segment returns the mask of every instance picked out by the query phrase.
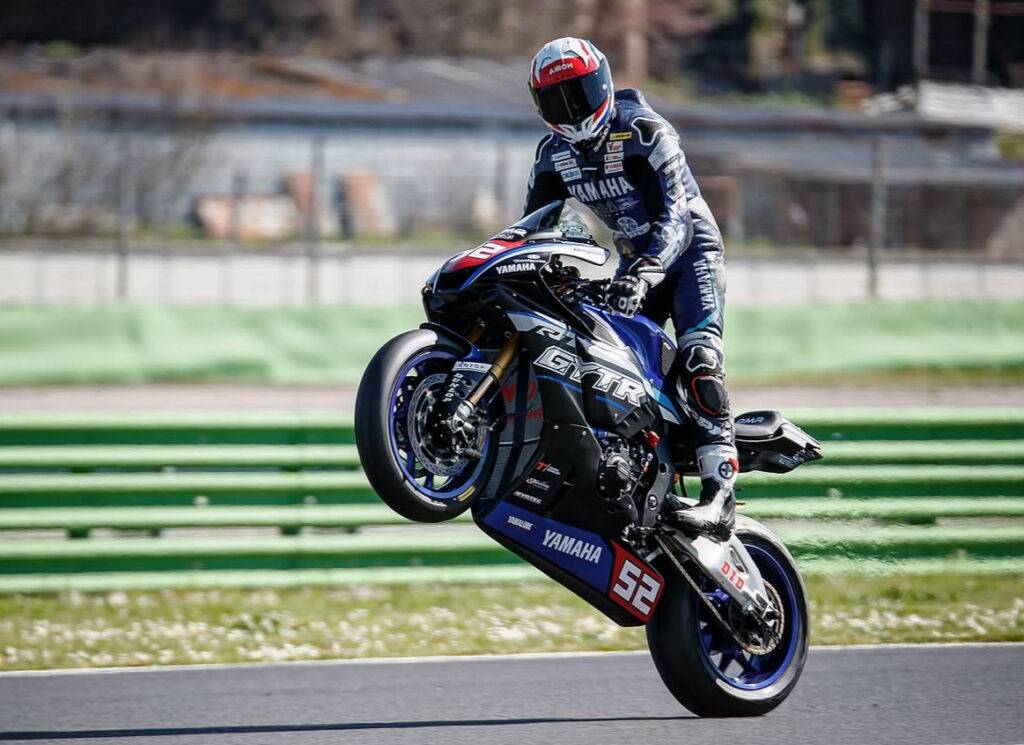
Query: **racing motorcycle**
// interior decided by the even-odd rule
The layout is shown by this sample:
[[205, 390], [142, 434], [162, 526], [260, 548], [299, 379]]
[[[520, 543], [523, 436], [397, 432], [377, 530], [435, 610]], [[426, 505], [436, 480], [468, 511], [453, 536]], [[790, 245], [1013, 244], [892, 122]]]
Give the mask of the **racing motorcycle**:
[[[662, 517], [663, 506], [687, 500], [682, 476], [697, 472], [686, 404], [665, 392], [674, 384], [675, 342], [646, 317], [615, 314], [604, 302], [606, 282], [585, 280], [571, 260], [603, 265], [611, 251], [598, 245], [578, 216], [558, 200], [531, 214], [478, 247], [452, 257], [429, 278], [422, 294], [428, 322], [389, 341], [373, 358], [361, 380], [355, 410], [357, 444], [363, 468], [376, 493], [397, 513], [416, 522], [441, 522], [471, 509], [474, 522], [483, 532], [623, 626], [645, 625], [650, 652], [665, 685], [685, 708], [701, 716], [750, 716], [768, 713], [793, 691], [807, 658], [809, 621], [804, 585], [791, 555], [770, 529], [740, 514], [732, 531], [714, 535], [682, 532]], [[784, 472], [821, 457], [819, 443], [775, 411], [755, 411], [735, 418], [740, 471]]]

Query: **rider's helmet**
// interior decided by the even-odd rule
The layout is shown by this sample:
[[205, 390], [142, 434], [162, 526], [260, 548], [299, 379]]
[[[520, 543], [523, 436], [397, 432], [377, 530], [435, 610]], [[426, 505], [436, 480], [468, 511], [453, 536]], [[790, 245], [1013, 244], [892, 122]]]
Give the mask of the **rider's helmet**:
[[529, 83], [530, 91], [540, 116], [551, 130], [572, 144], [582, 145], [601, 138], [610, 124], [614, 105], [614, 90], [607, 58], [589, 41], [572, 37], [564, 37], [552, 41], [543, 46], [533, 59]]

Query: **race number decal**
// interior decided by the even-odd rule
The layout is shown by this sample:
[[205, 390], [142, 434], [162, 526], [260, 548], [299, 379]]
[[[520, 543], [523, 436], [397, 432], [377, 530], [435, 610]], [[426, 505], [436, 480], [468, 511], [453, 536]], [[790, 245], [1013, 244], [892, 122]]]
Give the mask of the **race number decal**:
[[515, 240], [511, 241], [498, 239], [492, 239], [473, 250], [450, 259], [445, 266], [445, 271], [457, 271], [476, 267], [505, 252], [524, 245], [525, 240]]
[[661, 595], [664, 585], [664, 580], [656, 571], [644, 562], [613, 542], [615, 558], [609, 595], [614, 601], [642, 621], [648, 621]]

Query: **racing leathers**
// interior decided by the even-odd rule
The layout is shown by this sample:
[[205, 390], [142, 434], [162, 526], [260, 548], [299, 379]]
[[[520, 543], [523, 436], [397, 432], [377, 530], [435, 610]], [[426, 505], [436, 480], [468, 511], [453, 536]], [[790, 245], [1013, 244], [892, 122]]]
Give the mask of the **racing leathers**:
[[651, 109], [638, 89], [616, 91], [614, 112], [607, 132], [590, 146], [575, 147], [552, 133], [540, 142], [529, 179], [525, 214], [558, 199], [577, 198], [611, 229], [620, 258], [608, 296], [613, 307], [628, 314], [637, 311], [662, 326], [671, 316], [679, 346], [673, 372], [676, 389], [676, 403], [691, 426], [703, 488], [699, 506], [674, 511], [678, 524], [698, 530], [731, 529], [734, 503], [732, 493], [738, 468], [729, 398], [725, 385], [722, 337], [725, 281], [722, 236], [690, 170], [673, 126]]

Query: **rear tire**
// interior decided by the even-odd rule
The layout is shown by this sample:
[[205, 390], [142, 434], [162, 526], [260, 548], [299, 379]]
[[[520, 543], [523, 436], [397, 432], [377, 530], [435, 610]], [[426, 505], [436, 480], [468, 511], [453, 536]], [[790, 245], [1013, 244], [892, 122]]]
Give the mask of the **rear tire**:
[[[397, 390], [410, 373], [410, 366], [422, 359], [438, 372], [445, 371], [446, 360], [456, 360], [464, 354], [459, 347], [430, 330], [419, 329], [399, 335], [383, 346], [373, 358], [362, 376], [356, 399], [355, 414], [356, 441], [362, 467], [371, 485], [382, 500], [398, 514], [417, 522], [441, 522], [455, 517], [469, 508], [489, 475], [493, 463], [495, 447], [486, 447], [483, 460], [464, 466], [471, 471], [458, 477], [450, 494], [429, 488], [411, 477], [422, 465], [409, 459], [403, 464], [398, 461], [403, 455], [396, 439], [395, 426], [397, 417], [399, 430], [405, 419], [395, 414]], [[412, 382], [403, 391], [407, 396], [415, 392], [416, 378], [412, 377]]]
[[[786, 626], [776, 657], [764, 656], [765, 674], [747, 675], [745, 667], [735, 677], [719, 669], [708, 647], [707, 611], [692, 589], [671, 565], [663, 567], [666, 577], [675, 576], [667, 584], [664, 596], [647, 626], [648, 645], [662, 680], [678, 701], [690, 711], [702, 717], [743, 717], [763, 715], [775, 708], [793, 691], [802, 671], [807, 657], [809, 616], [803, 582], [792, 558], [781, 542], [767, 529], [751, 520], [739, 518], [736, 532], [766, 579], [771, 575], [774, 583], [785, 585], [777, 588], [786, 613]], [[728, 670], [738, 669], [739, 661], [725, 664]], [[780, 573], [785, 573], [788, 584], [780, 578]]]

